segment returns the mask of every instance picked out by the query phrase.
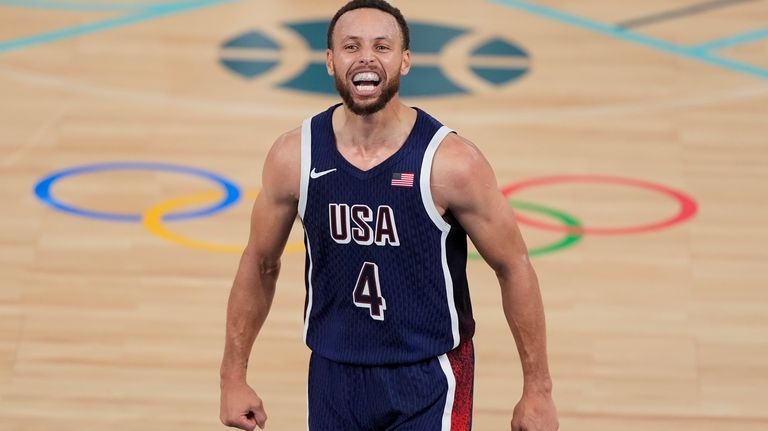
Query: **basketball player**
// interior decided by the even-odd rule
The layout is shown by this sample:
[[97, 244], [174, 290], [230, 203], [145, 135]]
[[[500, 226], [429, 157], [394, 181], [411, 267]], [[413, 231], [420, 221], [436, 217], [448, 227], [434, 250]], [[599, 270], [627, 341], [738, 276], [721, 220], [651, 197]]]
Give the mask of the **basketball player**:
[[499, 191], [491, 167], [476, 147], [422, 111], [402, 104], [398, 95], [400, 76], [408, 73], [411, 62], [408, 27], [399, 10], [380, 0], [355, 0], [342, 7], [332, 19], [328, 34], [327, 67], [344, 102], [305, 121], [301, 127], [278, 137], [265, 161], [261, 191], [253, 207], [249, 241], [241, 259], [229, 299], [225, 350], [221, 368], [221, 419], [224, 424], [246, 430], [265, 427], [267, 416], [261, 399], [246, 382], [246, 368], [253, 342], [269, 312], [280, 267], [280, 258], [297, 213], [304, 225], [306, 252], [306, 299], [304, 339], [312, 352], [309, 366], [308, 427], [313, 431], [397, 430], [402, 431], [471, 430], [474, 351], [472, 343], [474, 328], [466, 276], [467, 234], [498, 276], [504, 311], [518, 348], [524, 375], [522, 397], [514, 409], [511, 430], [552, 431], [558, 428], [547, 361], [544, 316], [538, 284], [512, 211]]

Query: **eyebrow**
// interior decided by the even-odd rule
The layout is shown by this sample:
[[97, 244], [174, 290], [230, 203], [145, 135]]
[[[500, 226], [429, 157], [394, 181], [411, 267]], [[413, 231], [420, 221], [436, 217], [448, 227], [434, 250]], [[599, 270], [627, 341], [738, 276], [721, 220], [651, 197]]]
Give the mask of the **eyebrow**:
[[[342, 37], [342, 41], [352, 40], [355, 41], [361, 40], [362, 38], [358, 36], [347, 36], [343, 38]], [[392, 40], [392, 38], [388, 36], [380, 36], [373, 39], [373, 40], [377, 41], [384, 40]]]

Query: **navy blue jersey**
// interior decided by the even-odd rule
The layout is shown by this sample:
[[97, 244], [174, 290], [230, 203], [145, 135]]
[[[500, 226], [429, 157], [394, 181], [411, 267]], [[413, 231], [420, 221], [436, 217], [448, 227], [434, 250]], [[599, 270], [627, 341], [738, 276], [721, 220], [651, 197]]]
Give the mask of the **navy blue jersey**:
[[434, 154], [445, 136], [452, 131], [424, 112], [417, 109], [417, 119], [408, 137], [400, 149], [385, 161], [364, 172], [347, 161], [338, 151], [332, 126], [332, 115], [337, 105], [303, 122], [301, 138], [301, 188], [298, 211], [305, 229], [306, 267], [305, 341], [314, 353], [338, 362], [366, 365], [400, 364], [416, 362], [446, 353], [473, 336], [474, 326], [466, 276], [467, 241], [465, 232], [457, 222], [449, 223], [439, 213], [431, 197], [430, 178]]

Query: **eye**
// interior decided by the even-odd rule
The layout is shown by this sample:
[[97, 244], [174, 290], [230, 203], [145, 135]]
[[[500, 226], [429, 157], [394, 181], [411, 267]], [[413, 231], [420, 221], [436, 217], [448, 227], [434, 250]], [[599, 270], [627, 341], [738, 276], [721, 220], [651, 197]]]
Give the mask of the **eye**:
[[346, 51], [353, 51], [357, 50], [357, 45], [353, 44], [347, 44], [343, 46]]
[[377, 45], [376, 48], [379, 51], [388, 51], [391, 49], [388, 46], [384, 45]]

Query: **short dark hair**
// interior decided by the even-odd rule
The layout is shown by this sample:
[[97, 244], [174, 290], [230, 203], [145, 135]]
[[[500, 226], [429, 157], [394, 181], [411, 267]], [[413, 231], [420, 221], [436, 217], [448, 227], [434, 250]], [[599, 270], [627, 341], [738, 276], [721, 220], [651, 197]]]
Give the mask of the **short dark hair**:
[[356, 9], [369, 8], [380, 10], [393, 16], [396, 20], [401, 30], [403, 41], [403, 49], [408, 51], [410, 43], [409, 29], [406, 21], [399, 9], [391, 5], [387, 2], [383, 0], [352, 0], [338, 10], [331, 20], [328, 28], [327, 37], [327, 45], [328, 49], [332, 49], [332, 36], [338, 19], [345, 13]]

